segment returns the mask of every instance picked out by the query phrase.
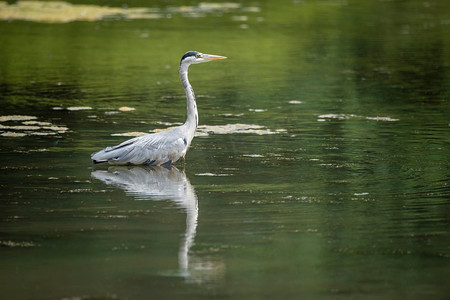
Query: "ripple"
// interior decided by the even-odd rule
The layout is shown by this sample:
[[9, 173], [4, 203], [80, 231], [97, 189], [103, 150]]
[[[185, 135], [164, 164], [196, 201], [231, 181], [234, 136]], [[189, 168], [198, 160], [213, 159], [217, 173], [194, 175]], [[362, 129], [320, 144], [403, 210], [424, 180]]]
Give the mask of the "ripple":
[[11, 4], [1, 1], [0, 4], [0, 20], [21, 20], [48, 23], [64, 23], [76, 21], [98, 21], [106, 19], [152, 19], [171, 18], [172, 13], [180, 14], [186, 17], [203, 17], [210, 13], [230, 12], [243, 11], [241, 12], [255, 13], [260, 12], [260, 7], [243, 7], [240, 3], [224, 2], [202, 2], [195, 6], [169, 6], [163, 9], [143, 7], [112, 7], [96, 5], [77, 4], [61, 1], [18, 1]]

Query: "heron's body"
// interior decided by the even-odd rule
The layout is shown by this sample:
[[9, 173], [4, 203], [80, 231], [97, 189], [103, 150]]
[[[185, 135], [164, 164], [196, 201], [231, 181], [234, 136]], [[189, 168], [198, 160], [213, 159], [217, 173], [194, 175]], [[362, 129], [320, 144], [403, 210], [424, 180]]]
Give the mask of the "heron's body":
[[198, 112], [194, 93], [188, 79], [188, 67], [192, 64], [200, 63], [215, 60], [224, 59], [227, 57], [199, 53], [194, 51], [189, 51], [181, 59], [179, 71], [180, 78], [186, 93], [187, 103], [187, 118], [184, 124], [166, 131], [146, 135], [128, 140], [116, 146], [106, 148], [91, 155], [91, 159], [96, 163], [109, 162], [110, 164], [123, 165], [161, 165], [170, 164], [176, 162], [179, 158], [184, 157], [191, 143], [198, 125]]

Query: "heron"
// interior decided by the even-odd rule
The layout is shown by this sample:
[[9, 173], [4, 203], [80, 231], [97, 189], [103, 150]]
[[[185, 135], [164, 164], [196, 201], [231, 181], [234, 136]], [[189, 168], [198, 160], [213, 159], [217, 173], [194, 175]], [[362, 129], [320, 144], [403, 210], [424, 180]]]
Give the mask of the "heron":
[[179, 67], [179, 75], [186, 94], [187, 110], [187, 115], [185, 123], [181, 125], [167, 130], [130, 139], [118, 145], [106, 148], [92, 154], [91, 158], [94, 164], [107, 162], [114, 165], [157, 165], [170, 166], [182, 157], [184, 158], [194, 136], [198, 123], [198, 111], [194, 92], [188, 78], [188, 69], [190, 65], [213, 61], [226, 59], [228, 57], [202, 53], [195, 51], [188, 51], [182, 56]]

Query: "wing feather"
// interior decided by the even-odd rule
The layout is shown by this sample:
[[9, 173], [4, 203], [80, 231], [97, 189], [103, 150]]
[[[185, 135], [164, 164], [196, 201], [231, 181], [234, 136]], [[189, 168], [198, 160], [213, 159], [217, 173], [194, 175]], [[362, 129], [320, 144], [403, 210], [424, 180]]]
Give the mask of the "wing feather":
[[171, 130], [146, 135], [128, 140], [116, 146], [106, 148], [91, 155], [92, 160], [97, 163], [106, 161], [113, 164], [134, 164], [132, 165], [146, 164], [159, 165], [167, 163], [171, 163], [176, 161], [186, 153], [186, 144], [181, 136], [182, 132], [179, 127]]

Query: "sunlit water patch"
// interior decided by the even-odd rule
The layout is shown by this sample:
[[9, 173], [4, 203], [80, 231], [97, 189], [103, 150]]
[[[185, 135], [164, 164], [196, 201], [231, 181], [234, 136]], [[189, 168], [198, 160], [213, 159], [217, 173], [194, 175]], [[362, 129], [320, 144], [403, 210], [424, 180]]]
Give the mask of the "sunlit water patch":
[[19, 1], [12, 4], [4, 2], [0, 2], [0, 19], [5, 20], [21, 20], [51, 23], [63, 23], [75, 21], [96, 21], [108, 18], [147, 19], [154, 19], [162, 17], [149, 8], [130, 8], [110, 7], [94, 5], [79, 5], [61, 1]]
[[[21, 20], [48, 23], [64, 23], [76, 21], [99, 21], [105, 19], [152, 19], [171, 18], [172, 14], [180, 14], [187, 17], [202, 17], [210, 14], [232, 12], [244, 12], [252, 13], [261, 11], [258, 7], [244, 7], [240, 3], [222, 2], [202, 2], [195, 6], [169, 6], [163, 9], [159, 8], [139, 7], [112, 7], [96, 5], [82, 4], [74, 4], [62, 1], [20, 1], [10, 4], [0, 0], [0, 20]], [[238, 20], [244, 21], [242, 17]]]

